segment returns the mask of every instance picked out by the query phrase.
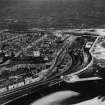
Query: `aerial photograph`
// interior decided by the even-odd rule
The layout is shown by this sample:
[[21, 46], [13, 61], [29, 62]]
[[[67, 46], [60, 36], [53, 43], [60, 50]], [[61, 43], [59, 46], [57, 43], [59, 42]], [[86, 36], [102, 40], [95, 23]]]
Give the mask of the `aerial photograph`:
[[105, 0], [0, 0], [0, 105], [105, 105]]

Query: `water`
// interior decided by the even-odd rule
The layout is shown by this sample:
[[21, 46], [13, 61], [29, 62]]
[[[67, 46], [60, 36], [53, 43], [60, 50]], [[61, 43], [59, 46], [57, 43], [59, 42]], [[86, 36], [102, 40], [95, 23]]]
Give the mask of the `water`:
[[[67, 105], [72, 103], [75, 104], [79, 102], [89, 100], [98, 96], [104, 97], [105, 95], [105, 84], [102, 83], [104, 82], [100, 80], [97, 82], [98, 81], [92, 82], [85, 82], [73, 84], [69, 84], [65, 83], [64, 82], [58, 85], [53, 86], [48, 88], [43, 89], [38, 92], [32, 94], [19, 99], [8, 104], [6, 105], [29, 105], [35, 101], [36, 103], [37, 101], [35, 100], [41, 99], [41, 102], [47, 100], [45, 99], [59, 103], [62, 99], [63, 100], [62, 103], [64, 104], [58, 104], [61, 105]], [[72, 98], [71, 97], [72, 95], [76, 95], [76, 97]], [[51, 96], [48, 96], [46, 99], [46, 95], [49, 95]], [[63, 97], [64, 94], [66, 98]], [[55, 96], [56, 98], [55, 100], [54, 98]], [[75, 93], [76, 91], [78, 93]], [[57, 98], [57, 97], [59, 96], [59, 98]], [[43, 104], [38, 104], [41, 105]], [[73, 92], [74, 90], [75, 92]], [[80, 92], [80, 96], [79, 94]], [[67, 93], [67, 97], [66, 95]], [[54, 105], [56, 105], [55, 103]], [[62, 93], [59, 93], [60, 92]]]
[[103, 27], [104, 29], [105, 25], [105, 0], [8, 0], [0, 0], [0, 26], [2, 27], [6, 26], [7, 22], [2, 24], [3, 20], [7, 19], [11, 20], [11, 19], [15, 20], [14, 19], [21, 21], [25, 21], [30, 26], [44, 28], [48, 27], [53, 28], [51, 27], [62, 28], [73, 28], [71, 27], [78, 28], [89, 28], [96, 27], [94, 28]]

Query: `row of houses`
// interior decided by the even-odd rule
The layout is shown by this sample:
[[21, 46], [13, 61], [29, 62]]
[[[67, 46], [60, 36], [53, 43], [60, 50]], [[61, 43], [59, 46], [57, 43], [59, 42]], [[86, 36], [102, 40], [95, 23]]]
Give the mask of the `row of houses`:
[[25, 80], [14, 84], [10, 85], [6, 87], [0, 88], [0, 93], [6, 92], [17, 88], [22, 87], [26, 85], [40, 81], [42, 78], [39, 73], [39, 76], [37, 73], [37, 76], [35, 78], [31, 77], [26, 78]]

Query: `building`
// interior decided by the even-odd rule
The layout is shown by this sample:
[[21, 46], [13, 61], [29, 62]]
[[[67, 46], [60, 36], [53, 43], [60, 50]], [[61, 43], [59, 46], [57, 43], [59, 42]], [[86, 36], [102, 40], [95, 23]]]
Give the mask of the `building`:
[[36, 57], [39, 57], [40, 55], [40, 51], [33, 51], [33, 55]]
[[87, 42], [85, 47], [87, 48], [91, 48], [91, 47], [93, 44], [93, 42]]

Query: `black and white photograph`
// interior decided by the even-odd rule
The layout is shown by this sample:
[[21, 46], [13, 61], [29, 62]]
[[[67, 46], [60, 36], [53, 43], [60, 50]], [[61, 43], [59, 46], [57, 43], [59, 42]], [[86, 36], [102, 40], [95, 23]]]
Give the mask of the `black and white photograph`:
[[0, 105], [105, 105], [105, 0], [0, 0]]

